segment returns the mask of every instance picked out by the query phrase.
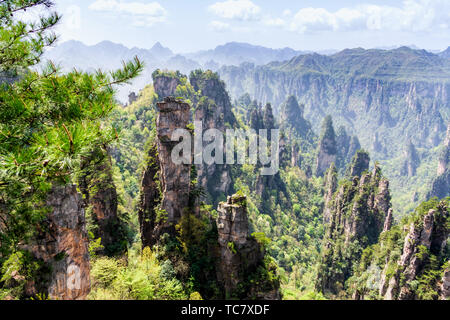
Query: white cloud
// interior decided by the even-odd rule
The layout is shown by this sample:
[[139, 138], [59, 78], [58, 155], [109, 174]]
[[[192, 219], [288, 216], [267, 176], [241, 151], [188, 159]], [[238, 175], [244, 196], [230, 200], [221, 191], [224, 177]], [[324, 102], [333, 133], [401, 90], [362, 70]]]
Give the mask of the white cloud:
[[292, 15], [292, 11], [288, 9], [287, 9], [285, 10], [284, 10], [282, 14], [284, 15], [282, 16], [288, 16]]
[[212, 21], [210, 24], [210, 26], [214, 31], [219, 32], [224, 32], [230, 30], [230, 25], [227, 23], [226, 23], [219, 21]]
[[249, 0], [229, 0], [221, 2], [217, 2], [208, 7], [209, 11], [222, 18], [238, 20], [245, 21], [254, 20], [258, 20], [260, 17], [261, 8]]
[[[333, 12], [323, 8], [303, 8], [293, 15], [292, 19], [286, 24], [289, 30], [301, 33], [311, 33], [323, 31], [373, 30], [418, 32], [425, 31], [436, 31], [449, 28], [450, 14], [450, 1], [446, 0], [404, 0], [400, 7], [363, 4], [353, 7], [345, 7]], [[277, 25], [275, 22], [270, 25]]]
[[137, 2], [125, 2], [121, 0], [97, 0], [88, 7], [94, 11], [98, 11], [114, 13], [120, 15], [125, 15], [131, 17], [133, 25], [138, 26], [151, 26], [156, 23], [165, 21], [167, 12], [158, 2], [151, 2], [147, 3]]
[[270, 26], [280, 27], [284, 27], [288, 24], [287, 23], [286, 19], [279, 18], [275, 18], [267, 17], [267, 18], [263, 20], [264, 24]]

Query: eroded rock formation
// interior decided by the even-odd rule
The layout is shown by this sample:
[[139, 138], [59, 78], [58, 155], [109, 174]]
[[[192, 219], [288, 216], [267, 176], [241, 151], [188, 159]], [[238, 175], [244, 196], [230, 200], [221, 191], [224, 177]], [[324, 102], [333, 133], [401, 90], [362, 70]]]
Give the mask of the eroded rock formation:
[[[229, 298], [233, 297], [242, 299], [246, 298], [267, 299], [271, 300], [280, 298], [279, 287], [278, 280], [272, 283], [263, 280], [261, 273], [268, 272], [273, 272], [276, 270], [267, 270], [267, 266], [263, 264], [265, 254], [264, 250], [254, 237], [249, 235], [249, 229], [245, 196], [234, 195], [227, 198], [227, 202], [219, 202], [217, 224], [218, 233], [219, 253], [220, 257], [217, 262], [217, 274], [219, 283], [224, 287], [226, 297]], [[251, 280], [260, 279], [261, 283], [250, 283]]]
[[187, 207], [189, 199], [191, 164], [175, 164], [172, 159], [171, 155], [173, 147], [180, 141], [172, 141], [172, 134], [177, 129], [187, 129], [190, 118], [190, 106], [186, 103], [181, 102], [175, 99], [165, 98], [164, 102], [157, 103], [157, 107], [159, 112], [156, 121], [158, 158], [160, 166], [160, 176], [162, 197], [161, 204], [161, 209], [167, 213], [167, 222], [172, 224], [178, 222], [182, 215], [184, 207]]
[[391, 206], [390, 201], [389, 184], [387, 180], [381, 176], [380, 169], [376, 165], [372, 172], [363, 173], [368, 169], [368, 162], [366, 157], [355, 155], [349, 171], [359, 175], [355, 175], [345, 182], [333, 193], [336, 188], [336, 171], [332, 169], [328, 170], [327, 181], [327, 190], [325, 196], [324, 221], [327, 222], [323, 251], [316, 284], [316, 290], [335, 295], [343, 290], [345, 281], [351, 276], [353, 263], [357, 263], [364, 248], [377, 242], [379, 236], [382, 231]]
[[29, 248], [35, 258], [39, 259], [47, 265], [49, 272], [43, 275], [44, 279], [35, 283], [28, 283], [27, 288], [27, 295], [32, 296], [38, 293], [48, 294], [48, 298], [60, 300], [74, 300], [85, 299], [90, 291], [90, 268], [87, 237], [84, 213], [84, 203], [81, 196], [74, 185], [53, 187], [48, 196], [47, 205], [52, 209], [40, 228], [39, 234], [34, 244]]
[[332, 211], [331, 201], [333, 200], [333, 196], [337, 189], [338, 184], [337, 177], [337, 172], [336, 168], [333, 163], [328, 170], [327, 172], [325, 184], [324, 208], [323, 215], [323, 221], [326, 226], [330, 222]]
[[324, 120], [322, 127], [322, 133], [320, 139], [318, 148], [318, 152], [316, 160], [316, 176], [322, 176], [332, 163], [336, 163], [337, 157], [337, 149], [336, 138], [331, 117], [327, 116]]
[[[201, 93], [201, 97], [195, 107], [194, 120], [202, 122], [202, 136], [207, 129], [216, 129], [223, 133], [226, 132], [227, 127], [233, 127], [236, 121], [232, 110], [230, 98], [226, 90], [225, 85], [219, 78], [217, 74], [210, 71], [203, 72], [201, 71], [195, 71], [190, 74], [189, 80], [195, 91]], [[228, 165], [215, 163], [211, 164], [197, 164], [198, 179], [201, 185], [210, 197], [209, 201], [215, 205], [217, 204], [217, 199], [233, 192], [233, 187], [231, 173], [231, 169]], [[203, 147], [210, 143], [210, 141], [203, 141]], [[226, 150], [224, 150], [224, 158], [226, 155]]]
[[404, 160], [403, 165], [401, 169], [401, 174], [405, 176], [411, 177], [416, 175], [416, 171], [420, 163], [420, 160], [416, 149], [414, 145], [410, 140], [404, 152], [403, 157], [404, 155]]
[[441, 282], [440, 293], [441, 293], [440, 297], [442, 300], [446, 300], [450, 299], [450, 267], [449, 267], [445, 269], [444, 272]]
[[432, 181], [431, 189], [427, 195], [427, 198], [436, 197], [441, 199], [445, 197], [450, 196], [450, 124], [449, 122], [447, 129], [446, 137], [443, 144], [443, 150], [442, 150], [438, 160], [437, 177]]
[[112, 168], [111, 158], [107, 151], [97, 147], [84, 161], [81, 166], [82, 173], [79, 181], [79, 187], [85, 198], [86, 206], [86, 213], [92, 221], [90, 229], [95, 238], [101, 238], [101, 243], [104, 248], [103, 253], [109, 255], [113, 255], [123, 253], [126, 249], [127, 238], [124, 223], [119, 219], [118, 212], [118, 196], [114, 182]]
[[[416, 291], [418, 289], [412, 286], [413, 282], [421, 276], [429, 263], [429, 257], [432, 255], [440, 259], [444, 253], [445, 248], [450, 231], [448, 226], [449, 213], [447, 207], [439, 206], [437, 210], [431, 209], [425, 214], [415, 223], [411, 223], [405, 238], [401, 256], [397, 263], [397, 267], [394, 274], [390, 277], [384, 276], [380, 288], [380, 295], [387, 300], [413, 300], [419, 298]], [[445, 275], [444, 273], [442, 292], [445, 297]], [[428, 285], [432, 286], [433, 282]]]
[[295, 132], [298, 135], [306, 138], [312, 129], [311, 130], [311, 125], [304, 117], [304, 105], [299, 104], [295, 96], [289, 96], [286, 101], [282, 104], [281, 109], [281, 126], [283, 129], [292, 128]]
[[355, 155], [351, 161], [351, 163], [348, 168], [347, 173], [349, 177], [360, 176], [361, 176], [363, 172], [369, 168], [370, 158], [368, 153], [362, 150], [361, 150], [355, 153]]
[[[157, 103], [158, 113], [156, 124], [157, 136], [147, 155], [147, 165], [142, 179], [139, 217], [142, 241], [144, 246], [152, 246], [164, 232], [174, 233], [174, 227], [179, 221], [189, 203], [191, 164], [187, 163], [174, 164], [171, 154], [174, 147], [180, 141], [172, 141], [172, 134], [177, 129], [187, 129], [190, 117], [190, 105], [172, 98], [165, 98], [163, 102]], [[191, 153], [184, 156], [192, 157]]]
[[179, 84], [181, 83], [179, 78], [180, 74], [176, 74], [173, 76], [170, 74], [166, 74], [163, 72], [154, 72], [152, 76], [153, 80], [153, 86], [156, 94], [157, 94], [160, 102], [166, 97], [173, 96]]
[[150, 148], [147, 157], [146, 169], [145, 169], [141, 183], [139, 212], [138, 210], [138, 217], [140, 228], [141, 239], [143, 247], [152, 247], [160, 237], [159, 230], [155, 228], [157, 225], [157, 209], [161, 202], [161, 196], [159, 184], [159, 174], [160, 166], [157, 151], [156, 141]]

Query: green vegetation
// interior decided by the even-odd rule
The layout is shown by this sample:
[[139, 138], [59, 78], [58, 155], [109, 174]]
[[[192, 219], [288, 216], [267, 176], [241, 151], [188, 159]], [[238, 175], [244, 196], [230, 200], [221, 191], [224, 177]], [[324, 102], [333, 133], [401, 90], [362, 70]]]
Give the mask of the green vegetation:
[[[37, 226], [46, 216], [49, 209], [46, 205], [46, 198], [53, 185], [59, 185], [73, 182], [83, 160], [98, 146], [111, 144], [117, 137], [115, 128], [110, 121], [110, 117], [116, 105], [114, 98], [115, 86], [129, 81], [140, 73], [144, 67], [138, 59], [124, 64], [122, 69], [112, 72], [83, 73], [76, 70], [62, 75], [57, 67], [50, 62], [40, 73], [30, 69], [39, 62], [45, 48], [53, 44], [57, 38], [51, 30], [59, 21], [59, 15], [49, 10], [53, 4], [49, 1], [15, 0], [0, 2], [0, 72], [6, 73], [11, 81], [2, 81], [0, 88], [0, 214], [2, 221], [0, 239], [0, 266], [19, 252], [19, 243], [29, 243], [36, 234]], [[26, 22], [19, 20], [17, 13], [43, 9], [42, 17], [36, 21]]]
[[443, 275], [444, 270], [448, 267], [448, 262], [450, 258], [450, 253], [447, 239], [447, 245], [443, 252], [435, 247], [428, 248], [423, 245], [417, 246], [417, 253], [414, 254], [418, 259], [421, 267], [414, 280], [407, 283], [402, 282], [401, 273], [403, 270], [399, 264], [399, 260], [403, 252], [405, 238], [410, 229], [411, 224], [417, 227], [422, 227], [424, 216], [430, 212], [430, 210], [434, 210], [434, 219], [443, 227], [449, 230], [450, 224], [450, 217], [448, 209], [450, 204], [450, 198], [440, 201], [435, 198], [422, 203], [411, 213], [400, 221], [398, 225], [393, 226], [389, 231], [383, 232], [380, 236], [379, 242], [364, 249], [358, 264], [354, 268], [352, 277], [346, 283], [347, 292], [351, 295], [355, 292], [365, 296], [366, 299], [380, 299], [379, 290], [382, 272], [384, 272], [387, 284], [392, 277], [398, 277], [400, 272], [400, 283], [407, 286], [411, 290], [411, 294], [419, 299], [429, 300], [438, 299], [438, 286]]
[[99, 300], [172, 300], [187, 299], [188, 297], [184, 292], [181, 282], [171, 275], [166, 265], [160, 263], [155, 254], [147, 247], [141, 250], [136, 243], [128, 252], [128, 256], [126, 260], [118, 260], [111, 258], [103, 257], [95, 259], [92, 263], [92, 289], [88, 299]]
[[[52, 271], [47, 263], [33, 255], [31, 248], [48, 233], [51, 227], [46, 220], [51, 209], [47, 201], [54, 187], [75, 184], [85, 200], [86, 231], [88, 235], [91, 283], [90, 299], [187, 299], [194, 300], [251, 297], [257, 298], [277, 288], [280, 280], [283, 299], [308, 299], [347, 298], [381, 299], [380, 288], [382, 281], [396, 280], [416, 299], [439, 299], [439, 281], [449, 266], [450, 252], [448, 239], [450, 199], [426, 199], [439, 156], [447, 155], [442, 145], [431, 148], [408, 145], [407, 154], [413, 158], [415, 175], [405, 176], [399, 168], [404, 168], [405, 157], [398, 152], [388, 157], [385, 149], [374, 146], [374, 152], [381, 160], [369, 175], [369, 153], [363, 150], [353, 130], [360, 133], [367, 146], [373, 122], [384, 131], [377, 137], [385, 143], [398, 129], [388, 135], [385, 131], [394, 127], [394, 119], [409, 122], [413, 117], [396, 110], [378, 115], [375, 121], [362, 121], [357, 116], [359, 104], [350, 99], [344, 109], [340, 99], [331, 98], [331, 84], [321, 94], [331, 107], [345, 114], [335, 123], [346, 124], [335, 131], [329, 108], [304, 104], [305, 96], [289, 95], [284, 103], [263, 106], [246, 93], [232, 104], [224, 83], [214, 71], [195, 70], [187, 77], [178, 71], [156, 70], [152, 75], [154, 85], [147, 85], [130, 105], [118, 107], [115, 96], [117, 86], [132, 80], [144, 69], [138, 58], [124, 63], [122, 69], [110, 72], [99, 71], [87, 73], [76, 70], [63, 74], [50, 62], [39, 72], [35, 70], [45, 49], [57, 41], [52, 29], [60, 20], [59, 15], [51, 11], [52, 3], [46, 0], [9, 0], [0, 3], [0, 299], [48, 299], [47, 293], [26, 291], [30, 283], [43, 284]], [[157, 102], [170, 95], [191, 105], [192, 121], [197, 111], [208, 125], [236, 129], [281, 129], [280, 171], [272, 176], [261, 176], [259, 164], [207, 167], [191, 167], [189, 203], [177, 224], [168, 226], [167, 212], [159, 205], [162, 195], [159, 172], [154, 175], [155, 207], [151, 214], [145, 217], [161, 227], [160, 240], [152, 247], [141, 248], [139, 218], [142, 174], [147, 167], [157, 167], [156, 130]], [[304, 55], [285, 62], [259, 68], [260, 79], [267, 79], [275, 71], [298, 80], [299, 74], [311, 76], [310, 83], [333, 72], [335, 79], [359, 79], [366, 86], [367, 77], [402, 81], [410, 76], [416, 63], [425, 63], [426, 57], [401, 47], [398, 52], [403, 59], [377, 51], [347, 50], [332, 57]], [[247, 240], [261, 250], [259, 264], [244, 271], [245, 279], [230, 296], [226, 296], [217, 275], [219, 245], [215, 206], [235, 191], [232, 199], [233, 207], [240, 206], [247, 210], [250, 228]], [[431, 231], [443, 237], [429, 245], [417, 244], [413, 257], [422, 266], [412, 280], [406, 281], [405, 268], [399, 262], [405, 247], [405, 237], [412, 228], [423, 228], [423, 218], [431, 212], [437, 226]], [[336, 156], [334, 178], [341, 178], [325, 209], [324, 198], [330, 183], [312, 174], [317, 158], [322, 152]], [[382, 232], [385, 216], [391, 204], [390, 192], [381, 195], [383, 178], [380, 167], [392, 181], [395, 219], [391, 229]], [[19, 12], [42, 9], [42, 17], [34, 22], [21, 22]], [[226, 254], [242, 259], [239, 242], [228, 241]], [[274, 99], [286, 99], [276, 84], [266, 84]], [[61, 251], [50, 257], [53, 262], [63, 261], [69, 252]], [[413, 78], [427, 82], [433, 80], [420, 71]], [[320, 137], [313, 131], [323, 119]], [[426, 118], [422, 122], [431, 127], [435, 120]], [[236, 147], [241, 150], [248, 145], [246, 141]], [[384, 103], [395, 105], [397, 97]], [[448, 66], [443, 64], [442, 73], [448, 73]], [[414, 127], [407, 124], [405, 131], [410, 132]], [[440, 121], [445, 116], [433, 114]], [[323, 213], [332, 210], [330, 218]], [[426, 67], [434, 70], [435, 63]]]

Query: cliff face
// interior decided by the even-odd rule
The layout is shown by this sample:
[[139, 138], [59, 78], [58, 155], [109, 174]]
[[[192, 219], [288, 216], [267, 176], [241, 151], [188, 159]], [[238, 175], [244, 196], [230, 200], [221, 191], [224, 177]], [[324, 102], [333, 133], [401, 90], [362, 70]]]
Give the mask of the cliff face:
[[433, 181], [431, 185], [431, 189], [426, 198], [437, 197], [441, 199], [445, 197], [450, 196], [450, 124], [449, 122], [447, 129], [446, 137], [443, 144], [443, 149], [439, 157], [437, 172], [437, 177]]
[[[330, 56], [311, 54], [299, 56], [287, 61], [271, 63], [263, 66], [244, 64], [237, 66], [224, 66], [218, 72], [227, 85], [231, 96], [235, 99], [245, 93], [262, 103], [271, 102], [277, 112], [284, 102], [286, 97], [292, 95], [297, 97], [299, 104], [304, 104], [304, 118], [310, 122], [316, 132], [320, 132], [320, 125], [324, 116], [330, 114], [337, 129], [341, 125], [349, 129], [348, 133], [357, 136], [362, 147], [371, 152], [372, 158], [386, 166], [384, 172], [391, 182], [391, 191], [397, 196], [393, 203], [395, 210], [402, 214], [406, 211], [405, 200], [401, 195], [412, 194], [416, 190], [415, 181], [424, 181], [429, 179], [423, 170], [426, 164], [422, 164], [416, 176], [405, 177], [399, 174], [402, 165], [397, 163], [410, 139], [423, 157], [423, 161], [430, 161], [428, 156], [444, 137], [448, 118], [448, 107], [450, 103], [449, 61], [423, 50], [413, 50], [406, 47], [393, 50], [372, 50], [354, 49], [346, 50]], [[450, 173], [441, 176], [434, 182], [430, 195], [442, 198], [450, 188]], [[323, 173], [334, 158], [328, 154], [323, 153], [320, 157], [322, 163], [314, 163], [319, 173]], [[404, 173], [414, 174], [415, 164], [411, 163], [406, 166]], [[339, 174], [342, 167], [338, 155], [336, 164]], [[397, 168], [391, 168], [394, 163]]]
[[337, 177], [337, 172], [336, 168], [333, 163], [328, 170], [326, 175], [325, 186], [324, 206], [323, 215], [323, 219], [324, 225], [328, 225], [332, 217], [332, 212], [333, 212], [331, 203], [333, 199], [333, 196], [337, 189], [338, 184]]
[[440, 297], [442, 300], [446, 300], [450, 299], [450, 267], [449, 267], [445, 269], [441, 282], [442, 282], [440, 289], [440, 293], [441, 293]]
[[372, 173], [361, 173], [368, 169], [368, 163], [366, 157], [360, 157], [356, 155], [349, 170], [356, 174], [346, 181], [336, 191], [336, 172], [333, 168], [329, 170], [326, 181], [327, 189], [325, 196], [324, 221], [326, 225], [326, 230], [321, 261], [316, 284], [316, 290], [335, 295], [344, 289], [344, 283], [351, 275], [353, 264], [358, 261], [364, 248], [377, 242], [379, 235], [382, 231], [390, 208], [389, 182], [382, 177], [379, 168], [375, 167]]
[[156, 121], [158, 158], [160, 166], [161, 191], [163, 195], [161, 203], [161, 209], [167, 211], [167, 223], [177, 223], [181, 217], [183, 212], [183, 208], [187, 207], [189, 201], [191, 164], [183, 164], [177, 165], [172, 161], [171, 154], [173, 148], [179, 141], [171, 141], [172, 134], [177, 129], [186, 129], [190, 119], [190, 107], [188, 104], [167, 98], [162, 102], [156, 104], [159, 112]]
[[[234, 195], [228, 198], [226, 202], [219, 203], [218, 210], [217, 227], [218, 231], [219, 255], [220, 257], [217, 262], [217, 275], [219, 283], [224, 287], [226, 298], [233, 297], [243, 299], [248, 298], [265, 299], [269, 300], [280, 299], [279, 286], [278, 281], [267, 281], [264, 276], [264, 273], [271, 272], [276, 272], [264, 265], [264, 250], [256, 240], [249, 235], [249, 229], [246, 204], [246, 198], [243, 196]], [[249, 280], [259, 280], [252, 283]]]
[[[416, 223], [411, 223], [404, 241], [402, 253], [397, 263], [397, 267], [393, 276], [389, 279], [385, 276], [380, 286], [380, 295], [387, 300], [412, 300], [418, 298], [417, 288], [413, 287], [413, 282], [423, 275], [430, 260], [431, 256], [437, 257], [438, 261], [442, 260], [450, 230], [448, 226], [449, 213], [447, 207], [438, 207], [437, 210], [431, 209]], [[442, 282], [442, 293], [445, 297], [446, 293], [445, 285], [448, 287], [448, 279], [445, 272]], [[433, 286], [432, 280], [428, 280], [430, 286]]]
[[337, 155], [337, 148], [335, 132], [334, 130], [332, 121], [330, 116], [327, 116], [324, 120], [322, 127], [322, 133], [319, 141], [318, 152], [316, 160], [316, 176], [322, 176], [332, 163], [336, 163]]
[[[189, 80], [195, 91], [200, 93], [201, 97], [195, 107], [194, 120], [202, 122], [202, 134], [209, 129], [216, 129], [223, 133], [226, 133], [226, 125], [233, 127], [236, 121], [232, 110], [231, 101], [223, 83], [216, 74], [209, 71], [204, 72], [200, 71], [196, 71], [191, 73]], [[226, 194], [230, 194], [233, 190], [231, 172], [231, 168], [224, 164], [203, 164], [197, 164], [198, 179], [201, 185], [210, 197], [209, 201], [216, 205], [218, 197], [225, 197]], [[210, 143], [210, 141], [203, 141], [203, 147]]]
[[419, 166], [420, 162], [419, 155], [418, 157], [417, 151], [413, 143], [410, 141], [406, 148], [404, 152], [404, 161], [403, 165], [401, 169], [401, 174], [410, 177], [415, 176], [416, 174], [417, 167]]
[[[289, 195], [287, 193], [286, 186], [282, 180], [279, 172], [273, 175], [261, 175], [260, 170], [262, 166], [259, 162], [256, 166], [256, 173], [255, 190], [257, 195], [262, 199], [259, 208], [262, 212], [266, 212], [271, 215], [274, 207], [282, 202], [282, 198], [288, 199]], [[253, 102], [250, 119], [250, 127], [256, 130], [265, 129], [267, 132], [268, 146], [271, 142], [271, 129], [276, 129], [276, 126], [271, 105], [267, 103], [264, 108], [260, 108], [255, 101]], [[300, 160], [298, 154], [296, 154], [294, 149], [289, 156], [291, 157], [291, 162], [295, 156], [299, 166], [300, 164]], [[281, 151], [284, 147], [280, 141], [280, 149]], [[284, 162], [281, 158], [280, 163]], [[292, 147], [294, 146], [291, 141]], [[283, 153], [284, 151], [279, 152]]]
[[190, 114], [190, 106], [172, 98], [165, 98], [163, 102], [156, 103], [159, 112], [156, 121], [156, 129], [157, 133], [156, 140], [149, 150], [147, 162], [142, 181], [141, 190], [139, 217], [142, 241], [144, 246], [150, 246], [154, 244], [164, 232], [174, 233], [174, 227], [180, 220], [183, 214], [183, 210], [188, 206], [189, 202], [191, 168], [191, 164], [175, 164], [172, 160], [171, 154], [174, 147], [179, 142], [171, 140], [173, 132], [177, 129], [186, 129], [189, 122]]
[[153, 85], [155, 92], [158, 96], [159, 100], [162, 101], [165, 97], [169, 97], [174, 95], [175, 92], [178, 85], [181, 84], [179, 77], [161, 73], [154, 73], [152, 77], [153, 77]]
[[296, 97], [294, 96], [289, 96], [285, 102], [281, 106], [281, 113], [280, 117], [281, 121], [281, 126], [283, 129], [290, 128], [294, 129], [296, 134], [305, 138], [309, 135], [312, 128], [311, 124], [306, 120], [304, 118], [304, 105], [300, 105]]
[[[377, 148], [370, 152], [386, 151], [388, 157], [393, 156], [410, 139], [418, 143], [417, 147], [434, 147], [438, 137], [442, 137], [445, 132], [445, 127], [443, 115], [450, 102], [448, 75], [448, 71], [443, 71], [442, 66], [449, 64], [435, 55], [418, 50], [401, 48], [390, 51], [353, 49], [346, 50], [331, 56], [324, 56], [315, 54], [298, 56], [288, 61], [259, 66], [244, 64], [238, 67], [223, 67], [218, 71], [226, 83], [232, 96], [237, 98], [247, 91], [252, 98], [265, 103], [270, 101], [275, 107], [282, 104], [286, 96], [294, 94], [305, 107], [305, 115], [317, 131], [321, 120], [325, 114], [330, 114], [337, 123], [353, 128], [363, 146], [371, 146], [377, 133]], [[420, 74], [416, 71], [418, 65], [422, 66]]]
[[48, 196], [47, 205], [52, 209], [43, 224], [35, 243], [30, 248], [34, 257], [44, 262], [50, 271], [44, 276], [44, 280], [37, 283], [28, 283], [27, 288], [27, 294], [31, 296], [42, 292], [47, 293], [51, 299], [68, 300], [85, 299], [90, 291], [90, 268], [87, 237], [84, 213], [84, 204], [81, 196], [74, 185], [62, 187], [54, 187]]
[[336, 166], [341, 170], [345, 168], [351, 161], [356, 152], [361, 148], [358, 138], [355, 136], [349, 136], [343, 126], [340, 126], [337, 132], [336, 137], [337, 153], [337, 157]]
[[81, 167], [82, 173], [81, 177], [78, 182], [81, 190], [85, 197], [86, 209], [86, 213], [92, 221], [91, 231], [93, 232], [95, 238], [101, 238], [101, 243], [104, 247], [103, 253], [109, 255], [119, 254], [126, 250], [126, 236], [123, 224], [118, 217], [118, 197], [113, 178], [111, 158], [107, 151], [97, 147], [84, 162]]
[[156, 243], [160, 236], [158, 228], [156, 230], [157, 222], [157, 208], [161, 202], [161, 197], [159, 183], [159, 178], [160, 166], [157, 153], [156, 141], [150, 148], [147, 157], [147, 162], [141, 183], [140, 198], [140, 202], [138, 214], [140, 229], [141, 239], [143, 247], [151, 247]]
[[[211, 238], [215, 231], [216, 223], [195, 200], [197, 191], [191, 183], [195, 171], [191, 164], [176, 164], [172, 162], [171, 155], [175, 143], [169, 139], [176, 128], [186, 128], [189, 122], [190, 109], [189, 105], [167, 97], [165, 101], [157, 104], [159, 112], [156, 123], [156, 138], [154, 144], [150, 147], [145, 170], [142, 181], [139, 219], [143, 246], [151, 246], [157, 243], [164, 247], [167, 237], [161, 237], [165, 233], [170, 233], [173, 243], [179, 242], [181, 252], [166, 250], [167, 258], [180, 265], [180, 276], [189, 279], [189, 275], [196, 277], [197, 281], [203, 280], [200, 291], [207, 296], [271, 299], [279, 298], [279, 283], [276, 277], [276, 265], [268, 262], [263, 249], [256, 239], [249, 235], [249, 230], [245, 197], [235, 196], [229, 197], [227, 202], [218, 204], [217, 238]], [[208, 286], [212, 281], [219, 286], [221, 292], [212, 292]], [[206, 268], [199, 273], [198, 267]], [[205, 266], [205, 261], [210, 261], [209, 265]]]
[[348, 168], [347, 173], [348, 177], [360, 176], [364, 173], [363, 172], [369, 168], [370, 158], [368, 153], [361, 150], [357, 152], [356, 153], [351, 161], [351, 163]]

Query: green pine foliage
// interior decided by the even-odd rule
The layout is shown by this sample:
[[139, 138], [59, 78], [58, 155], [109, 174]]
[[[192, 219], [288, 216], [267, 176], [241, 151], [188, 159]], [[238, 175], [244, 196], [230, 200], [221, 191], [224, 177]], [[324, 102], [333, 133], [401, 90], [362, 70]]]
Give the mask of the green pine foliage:
[[[57, 67], [50, 62], [38, 73], [30, 68], [38, 63], [45, 48], [54, 43], [56, 38], [52, 30], [59, 20], [59, 15], [51, 11], [52, 2], [43, 0], [0, 1], [0, 71], [15, 77], [0, 83], [0, 220], [0, 266], [13, 255], [18, 253], [19, 243], [28, 243], [36, 233], [36, 227], [46, 216], [49, 209], [45, 204], [47, 195], [53, 184], [65, 184], [75, 182], [74, 178], [82, 162], [97, 146], [111, 144], [117, 137], [117, 130], [111, 125], [110, 116], [116, 105], [114, 98], [115, 86], [129, 81], [141, 72], [143, 65], [138, 59], [123, 64], [123, 69], [111, 72], [103, 72], [85, 73], [75, 70], [63, 75]], [[19, 13], [25, 10], [36, 10], [40, 8], [44, 12], [38, 21], [25, 22], [18, 19]]]

